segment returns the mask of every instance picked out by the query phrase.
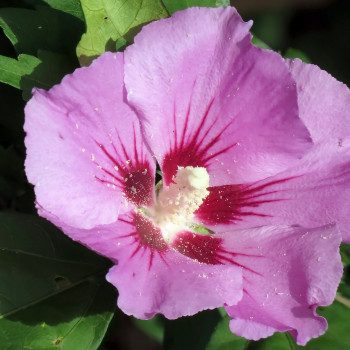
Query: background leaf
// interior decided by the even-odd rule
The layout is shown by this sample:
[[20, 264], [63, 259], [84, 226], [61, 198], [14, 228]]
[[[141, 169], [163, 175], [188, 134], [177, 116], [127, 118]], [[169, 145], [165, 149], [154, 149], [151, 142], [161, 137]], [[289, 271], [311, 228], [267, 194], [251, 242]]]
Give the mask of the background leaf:
[[229, 6], [230, 4], [229, 0], [163, 0], [163, 2], [169, 13], [172, 14], [177, 11], [185, 9], [191, 7], [220, 7]]
[[39, 49], [61, 53], [74, 53], [76, 44], [79, 40], [84, 28], [81, 20], [71, 15], [47, 6], [38, 6], [35, 10], [20, 8], [6, 8], [0, 9], [0, 25], [3, 29], [5, 34], [11, 42], [16, 50], [17, 54], [23, 53], [28, 54], [35, 55]]
[[98, 348], [104, 336], [112, 317], [115, 306], [115, 289], [105, 281], [103, 277], [95, 277], [62, 293], [56, 295], [17, 313], [9, 317], [0, 319], [0, 342], [2, 350], [17, 350], [21, 349], [40, 350], [58, 349], [63, 350], [94, 350]]
[[6, 316], [17, 312], [22, 309], [77, 285], [91, 277], [107, 272], [110, 262], [106, 259], [95, 254], [84, 247], [72, 241], [60, 232], [57, 228], [47, 221], [38, 217], [23, 214], [0, 212], [0, 281], [0, 316]]
[[30, 4], [35, 7], [40, 6], [41, 6], [45, 3], [50, 6], [50, 7], [61, 11], [69, 14], [78, 18], [83, 21], [84, 21], [84, 17], [81, 6], [80, 1], [81, 0], [25, 0], [26, 3]]
[[[0, 81], [23, 90], [23, 99], [28, 100], [31, 95], [31, 91], [34, 86], [47, 89], [61, 80], [64, 75], [72, 72], [78, 63], [75, 56], [75, 49], [84, 29], [83, 21], [75, 16], [79, 16], [79, 9], [77, 0], [68, 5], [68, 0], [64, 0], [60, 4], [57, 0], [47, 1], [46, 6], [40, 6], [40, 1], [31, 1], [36, 6], [36, 10], [21, 8], [0, 8], [0, 27], [3, 28], [4, 33], [13, 45], [19, 60], [4, 56], [0, 56]], [[57, 6], [57, 10], [47, 5]]]
[[101, 342], [114, 311], [116, 303], [116, 289], [107, 283], [104, 277], [111, 263], [106, 259], [95, 254], [78, 243], [73, 242], [50, 223], [42, 218], [23, 214], [0, 212], [0, 344], [6, 349], [16, 350], [25, 348], [36, 349], [52, 349], [57, 348], [69, 350], [84, 349], [96, 349]]
[[232, 333], [229, 328], [229, 323], [230, 317], [226, 314], [219, 322], [212, 333], [209, 341], [205, 349], [208, 350], [245, 350], [247, 345], [248, 345], [249, 341], [243, 338], [237, 336]]
[[147, 320], [142, 320], [134, 318], [133, 319], [134, 324], [141, 330], [159, 343], [162, 343], [164, 338], [164, 320], [161, 315], [157, 315], [152, 318], [153, 319]]
[[288, 48], [284, 54], [283, 57], [292, 59], [294, 58], [298, 58], [305, 62], [306, 63], [311, 63], [311, 61], [309, 57], [303, 52], [294, 48]]
[[271, 49], [266, 43], [254, 35], [252, 38], [251, 42], [256, 46], [261, 48], [264, 49]]
[[216, 0], [216, 6], [219, 7], [223, 7], [230, 6], [230, 0]]
[[338, 293], [347, 298], [350, 299], [350, 244], [343, 244], [342, 243], [340, 252], [341, 254], [342, 260], [344, 267], [344, 272], [338, 289]]
[[293, 350], [295, 349], [291, 348], [286, 334], [280, 333], [275, 333], [274, 335], [268, 338], [259, 340], [260, 341], [250, 341], [248, 346], [247, 346], [245, 350]]
[[81, 0], [82, 7], [85, 17], [87, 29], [77, 47], [77, 55], [81, 65], [89, 65], [93, 59], [106, 51], [116, 51], [116, 44], [118, 39], [123, 38], [130, 44], [136, 34], [141, 28], [142, 25], [157, 19], [163, 18], [169, 15], [160, 0], [132, 0], [128, 1], [122, 0]]
[[21, 81], [23, 77], [31, 74], [34, 70], [41, 62], [38, 58], [30, 55], [23, 54], [18, 56], [18, 60], [3, 56], [0, 56], [0, 81], [7, 84], [19, 89], [21, 86]]
[[30, 55], [24, 54], [19, 55], [17, 60], [4, 56], [0, 56], [0, 82], [8, 84], [19, 89], [23, 90], [23, 99], [28, 100], [31, 96], [31, 91], [33, 87], [48, 89], [53, 85], [60, 82], [63, 76], [73, 71], [75, 67], [74, 63], [68, 56], [43, 50], [38, 50], [38, 57]]
[[183, 317], [176, 320], [165, 320], [164, 349], [169, 350], [174, 350], [178, 349], [185, 350], [205, 350], [211, 336], [221, 319], [220, 314], [218, 310], [210, 310], [208, 311], [204, 311], [190, 317]]

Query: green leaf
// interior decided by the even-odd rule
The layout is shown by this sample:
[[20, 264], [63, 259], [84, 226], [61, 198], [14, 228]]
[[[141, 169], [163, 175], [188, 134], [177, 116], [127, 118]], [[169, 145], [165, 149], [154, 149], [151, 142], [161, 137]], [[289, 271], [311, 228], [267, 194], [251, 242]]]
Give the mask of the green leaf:
[[84, 282], [71, 289], [56, 295], [6, 318], [0, 319], [0, 339], [1, 349], [12, 350], [26, 349], [35, 350], [94, 350], [98, 348], [105, 334], [112, 317], [115, 306], [115, 289], [105, 281], [103, 277], [95, 277]]
[[26, 0], [24, 1], [28, 3], [35, 7], [42, 6], [43, 2], [47, 4], [52, 8], [56, 9], [69, 14], [78, 18], [83, 21], [84, 21], [84, 17], [81, 6], [80, 1], [81, 0]]
[[82, 65], [89, 65], [93, 59], [106, 51], [115, 51], [118, 39], [123, 38], [130, 44], [136, 34], [141, 28], [143, 24], [168, 16], [167, 12], [160, 0], [81, 0], [82, 7], [85, 17], [87, 27], [87, 31], [82, 37], [77, 47], [77, 55]]
[[271, 48], [263, 41], [254, 35], [251, 41], [253, 45], [254, 45], [263, 49], [270, 49], [271, 51]]
[[230, 6], [230, 0], [216, 0], [216, 7], [225, 7]]
[[259, 340], [260, 341], [250, 341], [249, 344], [245, 350], [293, 350], [295, 349], [291, 347], [286, 334], [282, 333], [275, 333], [274, 335], [268, 338]]
[[76, 67], [76, 62], [72, 57], [65, 55], [42, 50], [38, 50], [38, 57], [41, 62], [31, 74], [27, 76], [24, 76], [21, 82], [21, 89], [24, 91], [23, 96], [25, 100], [29, 99], [31, 96], [31, 91], [33, 87], [37, 87], [47, 89], [51, 88], [55, 84], [59, 83], [65, 75], [73, 72]]
[[344, 267], [350, 265], [350, 244], [346, 244], [344, 243], [342, 244], [341, 245], [340, 251], [342, 259], [342, 260]]
[[344, 272], [338, 289], [338, 293], [347, 298], [350, 298], [350, 245], [348, 244], [344, 244], [344, 242], [341, 246], [340, 251], [342, 260], [344, 267]]
[[288, 58], [292, 59], [294, 58], [298, 58], [305, 62], [306, 63], [310, 63], [311, 61], [309, 57], [303, 52], [300, 50], [292, 48], [288, 48], [284, 54], [284, 58]]
[[194, 7], [222, 7], [229, 6], [230, 4], [229, 0], [163, 0], [163, 2], [166, 8], [170, 14], [172, 14], [177, 11], [187, 9], [185, 8]]
[[[342, 279], [338, 288], [338, 293], [343, 296], [350, 299], [350, 290], [349, 277], [347, 276], [348, 277]], [[349, 271], [349, 267], [347, 270]], [[349, 273], [350, 272], [346, 273], [349, 274]], [[350, 304], [350, 301], [349, 302]]]
[[35, 216], [13, 213], [0, 212], [0, 318], [6, 316], [14, 314], [27, 307], [40, 302], [51, 296], [56, 295], [81, 283], [95, 276], [106, 273], [110, 265], [109, 261], [95, 254], [84, 247], [72, 241], [46, 220]]
[[218, 310], [211, 310], [209, 311], [205, 311], [190, 317], [183, 317], [179, 319], [171, 321], [165, 319], [164, 349], [169, 350], [179, 350], [177, 349], [185, 350], [205, 350], [211, 336], [221, 319], [220, 314]]
[[149, 320], [142, 320], [134, 318], [133, 319], [134, 324], [141, 330], [153, 339], [160, 343], [162, 343], [164, 338], [164, 324], [162, 319], [161, 316], [157, 315], [156, 316]]
[[76, 46], [84, 29], [83, 22], [72, 15], [54, 9], [47, 6], [40, 6], [35, 10], [20, 8], [6, 8], [0, 9], [0, 25], [3, 29], [5, 34], [11, 42], [16, 50], [17, 54], [25, 54], [36, 55], [39, 49], [49, 51], [68, 54], [73, 54]]
[[232, 333], [229, 328], [229, 323], [230, 317], [226, 314], [223, 319], [218, 323], [214, 331], [211, 335], [209, 342], [205, 349], [208, 350], [245, 350], [248, 343], [248, 340], [237, 336]]
[[0, 81], [7, 84], [19, 89], [21, 88], [21, 82], [22, 78], [31, 74], [34, 70], [41, 62], [38, 58], [30, 55], [23, 54], [18, 56], [18, 60], [3, 56], [0, 55]]
[[0, 342], [3, 349], [9, 350], [28, 349], [34, 350], [51, 349], [74, 350], [97, 349], [105, 333], [114, 311], [116, 295], [115, 288], [106, 282], [104, 277], [110, 265], [108, 260], [95, 254], [79, 244], [72, 241], [46, 220], [38, 217], [22, 214], [1, 212], [0, 217]]
[[68, 56], [41, 50], [38, 50], [38, 58], [34, 56], [23, 54], [19, 55], [17, 60], [0, 55], [0, 82], [8, 84], [16, 88], [23, 90], [23, 99], [28, 100], [31, 96], [31, 91], [33, 87], [38, 87], [48, 89], [53, 85], [60, 82], [64, 75], [70, 73], [74, 70], [75, 64]]
[[260, 39], [273, 49], [277, 50], [278, 48], [283, 47], [283, 45], [287, 40], [289, 34], [288, 29], [288, 24], [290, 21], [291, 12], [287, 9], [282, 7], [276, 7], [276, 9], [269, 11], [258, 13], [253, 16], [254, 21], [253, 30], [254, 34]]

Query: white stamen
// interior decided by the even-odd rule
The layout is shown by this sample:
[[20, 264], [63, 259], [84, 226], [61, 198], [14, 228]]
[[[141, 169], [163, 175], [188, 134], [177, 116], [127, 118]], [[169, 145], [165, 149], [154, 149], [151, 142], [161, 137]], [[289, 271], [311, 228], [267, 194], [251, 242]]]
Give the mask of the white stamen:
[[169, 186], [162, 189], [159, 194], [158, 199], [154, 206], [147, 211], [157, 226], [161, 228], [165, 240], [169, 241], [174, 238], [176, 233], [184, 229], [184, 225], [194, 217], [194, 213], [200, 206], [209, 193], [207, 189], [209, 186], [209, 175], [204, 167], [178, 167], [177, 175], [173, 177], [173, 183]]

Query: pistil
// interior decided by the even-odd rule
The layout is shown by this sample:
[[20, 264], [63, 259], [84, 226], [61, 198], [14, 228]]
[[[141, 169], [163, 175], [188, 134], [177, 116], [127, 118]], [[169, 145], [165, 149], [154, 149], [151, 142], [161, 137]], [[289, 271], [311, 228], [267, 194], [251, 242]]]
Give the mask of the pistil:
[[152, 219], [155, 225], [161, 228], [165, 240], [169, 242], [174, 238], [177, 233], [186, 229], [186, 224], [190, 222], [194, 216], [194, 212], [199, 208], [203, 201], [209, 194], [208, 188], [209, 186], [209, 175], [204, 167], [195, 167], [190, 166], [186, 167], [178, 167], [177, 173], [174, 177], [170, 186], [164, 187], [160, 190], [155, 205], [147, 210], [148, 214]]

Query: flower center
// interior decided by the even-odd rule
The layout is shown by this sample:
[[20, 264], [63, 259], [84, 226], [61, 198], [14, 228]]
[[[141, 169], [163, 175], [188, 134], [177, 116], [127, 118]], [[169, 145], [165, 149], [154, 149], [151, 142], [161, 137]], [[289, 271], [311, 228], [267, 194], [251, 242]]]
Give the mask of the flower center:
[[207, 189], [209, 186], [209, 175], [205, 168], [201, 167], [196, 167], [188, 166], [186, 167], [178, 167], [177, 175], [173, 177], [173, 182], [168, 186], [162, 188], [153, 207], [148, 208], [148, 214], [152, 219], [155, 225], [161, 228], [164, 239], [168, 242], [172, 240], [178, 232], [184, 230], [186, 225], [194, 217], [194, 213], [200, 206], [209, 193]]

